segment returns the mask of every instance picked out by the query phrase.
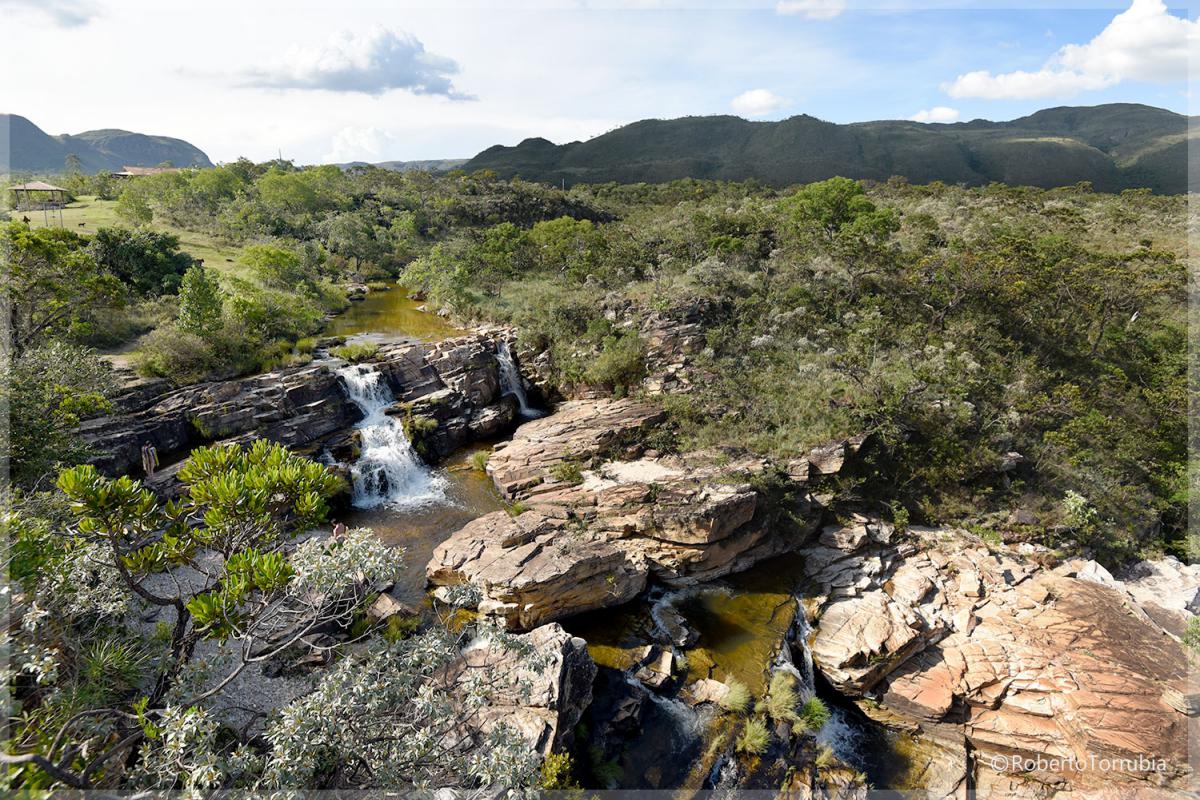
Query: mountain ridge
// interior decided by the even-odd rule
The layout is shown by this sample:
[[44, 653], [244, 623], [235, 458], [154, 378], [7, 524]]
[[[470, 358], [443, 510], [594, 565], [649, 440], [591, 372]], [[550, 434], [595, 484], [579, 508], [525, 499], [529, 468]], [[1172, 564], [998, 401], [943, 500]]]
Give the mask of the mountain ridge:
[[1143, 187], [1162, 193], [1180, 193], [1199, 188], [1189, 184], [1189, 116], [1141, 104], [1110, 104], [1099, 106], [1057, 106], [1009, 121], [975, 120], [951, 123], [923, 123], [905, 120], [884, 120], [837, 124], [803, 114], [776, 121], [751, 121], [731, 115], [639, 120], [588, 140], [557, 145], [541, 137], [530, 137], [515, 146], [493, 145], [462, 165], [464, 170], [490, 169], [500, 175], [550, 183], [663, 182], [687, 177], [728, 180], [754, 179], [780, 186], [825, 179], [836, 175], [877, 181], [900, 175], [915, 183], [943, 182], [976, 185], [996, 182], [1049, 188], [1089, 181], [1102, 192]]
[[145, 134], [112, 128], [85, 131], [77, 134], [49, 135], [27, 118], [14, 114], [0, 114], [0, 172], [61, 172], [65, 170], [67, 157], [72, 154], [78, 156], [82, 170], [89, 173], [110, 170], [118, 170], [125, 166], [154, 166], [167, 161], [178, 167], [212, 167], [212, 163], [205, 153], [187, 141], [172, 137]]

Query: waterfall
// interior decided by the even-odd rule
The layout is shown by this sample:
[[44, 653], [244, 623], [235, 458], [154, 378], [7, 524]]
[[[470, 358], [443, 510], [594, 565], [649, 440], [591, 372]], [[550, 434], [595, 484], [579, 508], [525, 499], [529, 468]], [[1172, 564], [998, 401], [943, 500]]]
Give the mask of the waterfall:
[[801, 683], [802, 691], [801, 700], [806, 699], [816, 695], [815, 682], [815, 674], [812, 655], [809, 645], [809, 638], [811, 631], [804, 605], [797, 597], [797, 615], [790, 637], [794, 648], [800, 649], [801, 659], [799, 665], [792, 664], [796, 670]]
[[406, 507], [418, 506], [445, 500], [446, 479], [430, 470], [419, 458], [399, 421], [385, 413], [395, 400], [382, 374], [372, 365], [348, 365], [336, 371], [343, 380], [349, 397], [364, 414], [364, 419], [356, 425], [361, 441], [361, 454], [351, 468], [353, 483], [353, 505], [360, 508], [371, 508], [383, 505]]
[[497, 356], [501, 391], [503, 395], [511, 394], [515, 396], [518, 402], [520, 416], [525, 419], [532, 419], [544, 416], [544, 412], [534, 408], [529, 404], [528, 399], [521, 376], [507, 341], [501, 340], [497, 347]]

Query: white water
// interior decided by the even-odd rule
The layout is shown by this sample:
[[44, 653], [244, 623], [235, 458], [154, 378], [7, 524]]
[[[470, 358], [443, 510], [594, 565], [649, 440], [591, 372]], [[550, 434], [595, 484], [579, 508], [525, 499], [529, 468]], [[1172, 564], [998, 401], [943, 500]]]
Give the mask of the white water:
[[353, 506], [360, 508], [372, 508], [384, 505], [406, 508], [446, 501], [447, 480], [434, 472], [422, 462], [409, 441], [400, 422], [384, 413], [396, 401], [383, 377], [373, 365], [348, 365], [337, 370], [345, 384], [349, 397], [366, 416], [355, 427], [360, 432], [361, 454], [351, 468], [353, 483]]
[[530, 406], [524, 385], [507, 341], [500, 340], [497, 347], [497, 359], [499, 367], [500, 386], [502, 395], [513, 394], [519, 403], [519, 413], [522, 418], [531, 419], [544, 416], [544, 412]]

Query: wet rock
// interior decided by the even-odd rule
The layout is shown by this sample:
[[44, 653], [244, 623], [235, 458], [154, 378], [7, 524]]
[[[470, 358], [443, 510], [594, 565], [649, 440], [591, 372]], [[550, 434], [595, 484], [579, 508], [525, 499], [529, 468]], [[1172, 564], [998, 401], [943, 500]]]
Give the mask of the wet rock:
[[[985, 769], [993, 757], [1050, 758], [1057, 765], [1022, 777], [1089, 790], [1111, 786], [1174, 785], [1183, 780], [1193, 697], [1183, 647], [1143, 609], [1133, 591], [1094, 563], [1071, 562], [1050, 573], [1010, 549], [984, 546], [964, 531], [913, 528], [913, 541], [896, 545], [862, 544], [862, 537], [849, 532], [828, 536], [806, 551], [805, 569], [814, 585], [815, 629], [811, 649], [814, 661], [835, 688], [852, 696], [877, 698], [879, 710], [925, 733], [943, 735], [948, 728], [962, 736]], [[1140, 759], [1165, 759], [1165, 771], [1151, 773], [1130, 766]]]
[[657, 691], [662, 689], [671, 679], [674, 666], [674, 655], [670, 649], [664, 649], [648, 646], [646, 654], [634, 674], [634, 678], [648, 687]]
[[[350, 428], [362, 415], [349, 399], [335, 371], [328, 364], [309, 364], [237, 380], [210, 382], [162, 393], [160, 382], [132, 388], [118, 405], [122, 413], [88, 420], [79, 425], [78, 434], [96, 453], [91, 462], [108, 475], [141, 473], [141, 449], [146, 443], [155, 447], [164, 464], [197, 446], [220, 441], [244, 443], [261, 438], [283, 444], [303, 454], [316, 454], [327, 442], [339, 458], [355, 455]], [[382, 345], [372, 359], [400, 401], [395, 413], [430, 420], [433, 426], [421, 432], [422, 454], [434, 462], [474, 439], [495, 437], [515, 421], [511, 399], [498, 397], [499, 380], [494, 341], [488, 337], [476, 334], [435, 343], [398, 342]], [[154, 484], [168, 495], [178, 487], [161, 477]]]

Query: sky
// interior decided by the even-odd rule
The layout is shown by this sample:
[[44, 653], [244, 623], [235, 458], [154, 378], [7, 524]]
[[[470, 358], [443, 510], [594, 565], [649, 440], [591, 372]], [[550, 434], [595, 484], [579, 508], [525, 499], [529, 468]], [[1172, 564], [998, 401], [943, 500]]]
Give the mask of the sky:
[[559, 143], [590, 138], [637, 119], [724, 114], [769, 121], [804, 113], [838, 123], [882, 119], [940, 122], [1011, 119], [1049, 106], [1138, 102], [1190, 113], [1192, 80], [1200, 71], [1200, 1], [1168, 6], [1161, 0], [1022, 0], [792, 0], [701, 2], [662, 0], [528, 0], [504, 3], [229, 0], [0, 0], [6, 80], [0, 86], [0, 111], [21, 114], [52, 135], [113, 127], [187, 139], [218, 162], [277, 157], [312, 163], [469, 157], [494, 144], [512, 145], [534, 135]]

